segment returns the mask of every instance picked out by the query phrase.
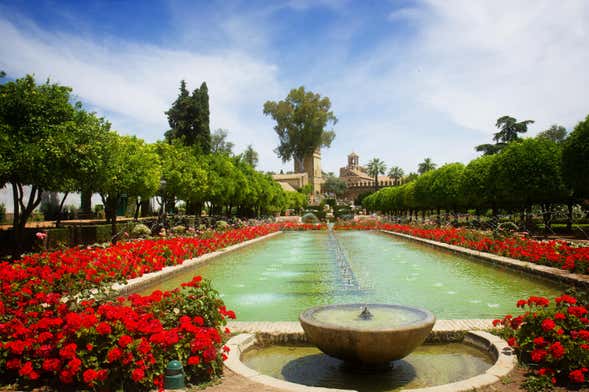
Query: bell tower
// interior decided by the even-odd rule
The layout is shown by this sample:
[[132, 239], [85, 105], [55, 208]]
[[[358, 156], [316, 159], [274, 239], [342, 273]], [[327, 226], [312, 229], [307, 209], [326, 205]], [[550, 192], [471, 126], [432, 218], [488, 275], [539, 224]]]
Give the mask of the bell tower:
[[311, 184], [312, 188], [313, 195], [319, 195], [321, 192], [321, 186], [324, 181], [322, 177], [321, 162], [321, 155], [320, 148], [318, 148], [312, 152], [306, 155], [302, 161], [302, 162], [296, 159], [294, 161], [294, 169], [295, 173], [307, 173], [308, 177], [309, 184]]

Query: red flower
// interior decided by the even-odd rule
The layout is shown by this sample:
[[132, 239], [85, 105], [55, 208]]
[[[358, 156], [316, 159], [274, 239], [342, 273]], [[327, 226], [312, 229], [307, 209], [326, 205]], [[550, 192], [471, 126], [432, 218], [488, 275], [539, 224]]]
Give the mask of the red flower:
[[190, 356], [188, 359], [188, 365], [198, 365], [200, 362], [200, 358], [197, 356]]
[[559, 359], [563, 357], [565, 353], [565, 349], [560, 342], [557, 341], [550, 346], [550, 350], [551, 354], [555, 359]]
[[76, 356], [76, 352], [77, 346], [75, 343], [71, 343], [69, 344], [68, 344], [60, 350], [60, 356], [64, 359], [71, 359], [75, 357]]
[[122, 351], [117, 347], [113, 347], [107, 354], [107, 359], [109, 363], [111, 363], [117, 360], [121, 357], [122, 353]]
[[102, 322], [97, 325], [96, 330], [100, 335], [106, 335], [111, 334], [112, 330], [109, 324], [104, 322]]
[[533, 362], [541, 362], [547, 355], [548, 354], [547, 351], [540, 349], [534, 349], [531, 353], [531, 358]]
[[122, 335], [118, 340], [118, 345], [122, 348], [126, 348], [131, 342], [132, 344], [133, 339], [131, 336], [127, 335]]
[[546, 318], [542, 323], [541, 325], [543, 330], [546, 332], [553, 330], [556, 325], [554, 321], [552, 319], [548, 318]]
[[44, 370], [48, 372], [57, 372], [61, 367], [61, 362], [59, 359], [55, 358], [48, 358], [50, 359], [45, 359], [42, 365], [43, 370]]
[[574, 383], [582, 383], [585, 381], [585, 377], [583, 373], [580, 369], [576, 369], [578, 370], [574, 370], [569, 373], [569, 380]]
[[98, 372], [93, 369], [87, 369], [83, 374], [83, 381], [90, 386], [92, 386], [99, 375]]
[[145, 373], [143, 369], [141, 368], [137, 368], [132, 371], [132, 380], [136, 382], [139, 382], [143, 380], [145, 376]]
[[35, 380], [39, 378], [39, 373], [36, 372], [33, 367], [31, 361], [27, 361], [24, 365], [24, 366], [20, 368], [19, 373], [20, 376], [26, 377], [32, 380]]

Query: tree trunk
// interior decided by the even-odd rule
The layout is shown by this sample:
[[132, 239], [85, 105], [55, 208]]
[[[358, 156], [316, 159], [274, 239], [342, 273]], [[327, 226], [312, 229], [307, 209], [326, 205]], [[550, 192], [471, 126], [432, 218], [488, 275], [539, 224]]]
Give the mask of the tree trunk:
[[24, 246], [24, 236], [26, 224], [28, 219], [36, 207], [40, 204], [43, 191], [36, 186], [31, 186], [31, 191], [26, 207], [23, 200], [24, 196], [23, 185], [12, 181], [14, 214], [13, 219], [13, 227], [15, 239], [15, 245], [13, 251], [13, 256], [15, 259], [19, 257]]
[[567, 230], [570, 234], [572, 232], [573, 214], [573, 200], [571, 199], [569, 199], [567, 203]]
[[64, 203], [69, 193], [70, 192], [65, 192], [63, 197], [59, 206], [58, 212], [57, 214], [56, 227], [60, 227], [61, 219], [61, 215], [63, 208]]
[[134, 221], [138, 221], [139, 213], [142, 204], [141, 199], [142, 198], [137, 197], [136, 202], [136, 208], [134, 216]]
[[80, 208], [82, 213], [87, 214], [93, 213], [92, 212], [91, 203], [92, 193], [93, 192], [83, 191], [81, 193], [81, 203]]
[[141, 203], [141, 216], [144, 217], [151, 216], [153, 215], [153, 211], [150, 200], [148, 197], [147, 199], [143, 200], [142, 198]]

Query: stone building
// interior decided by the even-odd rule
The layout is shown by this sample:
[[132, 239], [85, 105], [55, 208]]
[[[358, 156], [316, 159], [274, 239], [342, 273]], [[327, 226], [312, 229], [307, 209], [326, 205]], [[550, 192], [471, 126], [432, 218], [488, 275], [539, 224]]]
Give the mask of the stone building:
[[[360, 194], [374, 190], [374, 178], [368, 174], [367, 169], [359, 164], [359, 156], [353, 152], [348, 155], [348, 159], [347, 166], [340, 168], [339, 178], [346, 182], [347, 188], [343, 198], [348, 201], [354, 201]], [[378, 183], [379, 187], [391, 186], [394, 185], [394, 180], [387, 176], [383, 175], [378, 175]]]
[[[310, 184], [312, 188], [311, 202], [320, 198], [321, 191], [321, 187], [324, 182], [321, 167], [321, 156], [320, 149], [316, 149], [314, 152], [309, 154], [301, 161], [295, 159], [294, 164], [294, 173], [280, 174], [273, 175], [272, 178], [283, 186], [283, 189], [289, 189], [290, 186], [296, 190], [301, 189], [304, 185]], [[288, 184], [288, 187], [284, 185], [282, 184]]]

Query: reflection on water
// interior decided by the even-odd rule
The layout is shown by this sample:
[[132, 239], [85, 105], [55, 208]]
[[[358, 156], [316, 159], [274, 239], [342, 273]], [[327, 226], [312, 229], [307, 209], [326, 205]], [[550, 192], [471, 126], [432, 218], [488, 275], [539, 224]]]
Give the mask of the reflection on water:
[[[335, 232], [337, 241], [331, 240], [326, 232], [297, 232], [287, 233], [220, 256], [184, 274], [161, 283], [160, 288], [173, 289], [198, 274], [211, 279], [214, 287], [223, 294], [223, 298], [228, 307], [236, 311], [238, 320], [256, 320], [279, 321], [297, 320], [299, 312], [312, 306], [337, 303], [396, 303], [429, 309], [440, 319], [473, 318], [497, 318], [514, 311], [516, 300], [533, 295], [553, 296], [563, 291], [547, 283], [518, 273], [510, 272], [417, 244], [403, 241], [387, 235], [371, 232]], [[143, 293], [152, 292], [152, 287]]]
[[384, 371], [372, 372], [360, 371], [353, 365], [349, 365], [340, 360], [327, 356], [314, 347], [302, 346], [287, 346], [275, 345], [247, 351], [242, 356], [242, 361], [249, 367], [269, 376], [304, 385], [375, 392], [393, 391], [402, 388], [417, 388], [444, 384], [469, 378], [484, 372], [493, 365], [491, 359], [480, 351], [467, 345], [452, 343], [443, 345], [424, 345], [402, 360], [392, 362], [390, 367]]

